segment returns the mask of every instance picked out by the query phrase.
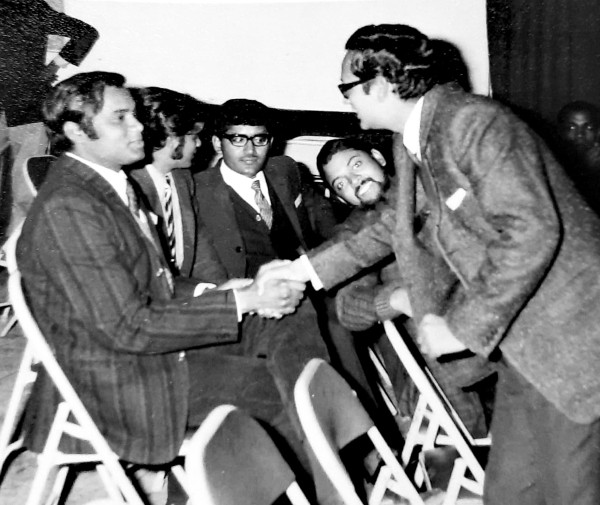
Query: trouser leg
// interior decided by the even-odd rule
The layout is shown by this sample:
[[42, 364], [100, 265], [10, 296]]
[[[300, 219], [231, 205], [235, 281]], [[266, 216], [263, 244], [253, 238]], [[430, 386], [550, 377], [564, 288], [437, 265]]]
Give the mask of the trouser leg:
[[578, 424], [569, 419], [544, 397], [509, 364], [504, 364], [500, 368], [496, 403], [492, 423], [492, 447], [486, 471], [485, 500], [486, 505], [501, 505], [516, 503], [523, 505], [590, 505], [600, 503], [600, 424], [598, 420], [589, 424]]

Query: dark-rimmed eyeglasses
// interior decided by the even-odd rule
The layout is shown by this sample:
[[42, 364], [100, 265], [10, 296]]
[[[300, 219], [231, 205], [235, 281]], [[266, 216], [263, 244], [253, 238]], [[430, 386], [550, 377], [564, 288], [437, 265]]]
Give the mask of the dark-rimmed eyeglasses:
[[363, 84], [375, 78], [373, 77], [366, 77], [361, 79], [354, 81], [346, 83], [342, 83], [337, 86], [339, 90], [346, 99], [349, 98], [347, 94], [349, 90], [360, 84]]
[[241, 134], [222, 134], [222, 137], [228, 140], [233, 146], [238, 147], [244, 147], [250, 140], [255, 147], [263, 147], [269, 144], [271, 139], [271, 135], [267, 133], [262, 134], [258, 134], [253, 136], [249, 136]]

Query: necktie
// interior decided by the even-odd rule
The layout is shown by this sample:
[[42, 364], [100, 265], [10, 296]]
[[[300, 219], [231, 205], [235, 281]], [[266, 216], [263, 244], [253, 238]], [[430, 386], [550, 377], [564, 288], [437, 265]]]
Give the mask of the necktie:
[[167, 243], [168, 247], [169, 261], [174, 262], [176, 261], [176, 253], [175, 230], [172, 196], [172, 179], [170, 174], [167, 174], [165, 178], [166, 180], [164, 196], [164, 210], [165, 214], [164, 216], [167, 235]]
[[[147, 213], [141, 208], [139, 198], [133, 186], [129, 180], [127, 180], [126, 192], [128, 203], [128, 207], [145, 236], [148, 238], [156, 250], [159, 254], [161, 263], [164, 265], [164, 259], [163, 254], [157, 246], [157, 243], [155, 237], [152, 232], [150, 222], [149, 224]], [[162, 267], [157, 271], [157, 276], [161, 275], [165, 275], [167, 283], [172, 294], [174, 291], [174, 284], [172, 275], [168, 268]]]
[[130, 210], [144, 234], [152, 243], [156, 247], [155, 239], [150, 228], [147, 215], [141, 208], [139, 198], [133, 186], [129, 180], [127, 180], [126, 193], [128, 201], [128, 206]]
[[253, 180], [251, 187], [255, 192], [255, 203], [257, 204], [261, 216], [268, 228], [271, 229], [272, 225], [273, 217], [273, 212], [271, 207], [261, 190], [259, 180]]

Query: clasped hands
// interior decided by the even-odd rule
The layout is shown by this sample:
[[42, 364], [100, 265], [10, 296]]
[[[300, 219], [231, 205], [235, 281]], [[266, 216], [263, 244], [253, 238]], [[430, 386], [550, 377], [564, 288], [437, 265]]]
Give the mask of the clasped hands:
[[219, 287], [219, 289], [236, 289], [238, 304], [243, 313], [256, 313], [262, 317], [279, 319], [285, 315], [293, 313], [304, 296], [304, 291], [306, 287], [306, 282], [298, 279], [294, 271], [293, 262], [286, 260], [275, 260], [262, 266], [254, 279], [240, 281], [237, 285], [231, 282]]

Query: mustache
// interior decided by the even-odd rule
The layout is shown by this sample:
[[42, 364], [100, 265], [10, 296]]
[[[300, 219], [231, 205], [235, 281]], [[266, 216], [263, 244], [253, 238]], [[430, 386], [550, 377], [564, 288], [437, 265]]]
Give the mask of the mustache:
[[384, 186], [383, 185], [382, 181], [377, 181], [370, 177], [366, 177], [365, 179], [361, 180], [361, 181], [356, 187], [354, 190], [354, 193], [357, 198], [359, 198], [358, 194], [362, 186], [370, 182]]

